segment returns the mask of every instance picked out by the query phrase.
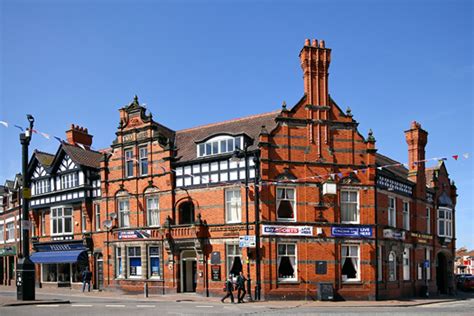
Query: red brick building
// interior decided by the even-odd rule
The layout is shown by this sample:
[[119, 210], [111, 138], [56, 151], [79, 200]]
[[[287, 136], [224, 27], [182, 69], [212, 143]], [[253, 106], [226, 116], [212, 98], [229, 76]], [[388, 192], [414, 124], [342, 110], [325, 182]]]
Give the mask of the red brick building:
[[[365, 137], [358, 131], [350, 110], [343, 111], [328, 94], [328, 72], [332, 51], [325, 47], [324, 41], [307, 41], [299, 54], [303, 72], [304, 94], [300, 101], [289, 109], [285, 105], [278, 111], [179, 131], [175, 131], [156, 122], [137, 99], [120, 110], [120, 123], [109, 154], [101, 162], [101, 209], [109, 221], [105, 257], [106, 286], [127, 291], [141, 291], [146, 283], [151, 291], [156, 293], [195, 292], [205, 295], [221, 295], [223, 282], [227, 275], [250, 271], [252, 293], [260, 285], [262, 298], [315, 298], [319, 282], [332, 283], [335, 298], [368, 300], [419, 295], [427, 287], [431, 293], [452, 291], [456, 190], [442, 162], [436, 168], [426, 169], [424, 160], [428, 134], [415, 121], [405, 133], [408, 146], [408, 167], [378, 153], [372, 133]], [[256, 236], [257, 248], [239, 248], [239, 236]]]

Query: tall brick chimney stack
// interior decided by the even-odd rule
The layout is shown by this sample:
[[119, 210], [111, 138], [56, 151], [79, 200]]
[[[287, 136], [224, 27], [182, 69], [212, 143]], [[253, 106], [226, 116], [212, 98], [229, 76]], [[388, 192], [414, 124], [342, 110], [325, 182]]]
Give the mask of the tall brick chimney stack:
[[72, 124], [71, 123], [71, 127], [66, 133], [67, 142], [72, 145], [76, 145], [79, 144], [83, 145], [86, 149], [90, 149], [91, 143], [92, 145], [92, 140], [93, 136], [89, 134], [87, 128], [85, 128]]
[[405, 132], [406, 141], [408, 145], [409, 167], [409, 171], [408, 178], [412, 181], [416, 183], [416, 189], [417, 197], [422, 198], [426, 197], [426, 190], [425, 159], [425, 148], [427, 143], [428, 137], [428, 133], [421, 128], [421, 124], [415, 121], [411, 123], [410, 129]]

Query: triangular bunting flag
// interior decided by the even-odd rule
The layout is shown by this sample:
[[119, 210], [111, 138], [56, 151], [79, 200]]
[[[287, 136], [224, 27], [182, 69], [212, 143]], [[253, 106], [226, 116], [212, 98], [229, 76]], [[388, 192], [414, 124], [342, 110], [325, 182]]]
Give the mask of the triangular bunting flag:
[[4, 121], [0, 121], [0, 124], [4, 125], [7, 129], [8, 127], [8, 123]]
[[13, 126], [19, 129], [23, 132], [24, 131], [22, 127], [17, 125], [15, 125]]
[[382, 170], [383, 166], [379, 166], [381, 167], [377, 167], [378, 170]]
[[54, 138], [62, 144], [63, 142], [61, 138], [54, 136]]
[[453, 155], [452, 158], [453, 156], [454, 160], [458, 160], [459, 155]]
[[40, 132], [41, 135], [45, 138], [49, 140], [50, 139], [50, 135], [46, 134], [47, 133]]
[[81, 149], [86, 150], [85, 146], [83, 144], [77, 143], [77, 144]]
[[463, 156], [466, 160], [467, 159], [469, 158], [469, 153], [464, 153]]

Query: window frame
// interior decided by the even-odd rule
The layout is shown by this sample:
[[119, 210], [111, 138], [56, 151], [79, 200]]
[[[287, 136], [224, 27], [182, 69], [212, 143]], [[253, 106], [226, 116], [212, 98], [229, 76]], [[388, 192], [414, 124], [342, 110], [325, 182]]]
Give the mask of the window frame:
[[[132, 279], [135, 278], [142, 278], [143, 276], [143, 261], [141, 255], [141, 246], [136, 246], [132, 245], [134, 246], [128, 246], [126, 247], [127, 263], [127, 277]], [[140, 262], [140, 274], [132, 274], [131, 271], [132, 266], [129, 260], [135, 258], [139, 258]], [[134, 249], [135, 254], [134, 255], [130, 255], [130, 249]], [[138, 248], [138, 256], [136, 252], [136, 251]], [[137, 267], [139, 266], [134, 266]]]
[[[10, 221], [12, 222], [6, 222], [5, 225], [6, 240], [4, 241], [7, 243], [15, 241], [16, 237], [15, 232], [15, 221]], [[11, 236], [9, 235], [12, 235], [12, 238], [10, 238]]]
[[123, 259], [122, 248], [120, 247], [115, 247], [115, 268], [114, 270], [115, 278], [122, 278], [124, 277], [123, 270]]
[[[59, 236], [70, 235], [74, 234], [74, 208], [71, 206], [56, 206], [50, 208], [50, 236]], [[71, 227], [71, 231], [66, 233], [66, 220], [70, 218], [71, 223], [70, 225]], [[71, 210], [71, 215], [65, 215], [65, 209]], [[59, 223], [61, 220], [61, 227], [62, 232], [59, 232]], [[61, 210], [62, 215], [60, 217], [58, 214], [58, 210]], [[54, 233], [54, 227], [56, 227], [56, 233]], [[54, 215], [54, 211], [56, 211], [56, 215]], [[53, 223], [56, 221], [56, 224]]]
[[128, 148], [124, 149], [124, 167], [125, 175], [124, 173], [125, 178], [130, 178], [134, 176], [134, 159], [133, 148]]
[[0, 243], [4, 243], [5, 239], [5, 226], [2, 222], [2, 224], [0, 224]]
[[95, 230], [97, 231], [101, 231], [101, 216], [100, 203], [94, 203], [93, 206], [94, 211], [95, 225]]
[[82, 209], [81, 212], [81, 231], [83, 232], [87, 232], [87, 211], [84, 209]]
[[[242, 221], [242, 196], [241, 192], [240, 187], [236, 188], [228, 188], [224, 190], [225, 200], [225, 222], [228, 223], [241, 223]], [[231, 216], [233, 208], [237, 208], [236, 213], [237, 215], [237, 219], [231, 218], [233, 216]], [[236, 194], [238, 191], [238, 196], [239, 198], [237, 200]], [[228, 199], [230, 194], [232, 194], [229, 201]], [[234, 205], [236, 200], [238, 205]]]
[[410, 257], [410, 248], [406, 247], [404, 249], [402, 261], [403, 265], [403, 280], [405, 281], [409, 281], [411, 280], [410, 271], [411, 273], [410, 264], [411, 264]]
[[[144, 176], [148, 175], [149, 171], [148, 149], [148, 146], [144, 145], [146, 146], [140, 146], [138, 150], [139, 152], [139, 168], [140, 176]], [[147, 172], [143, 172], [144, 166], [145, 163], [146, 171]], [[143, 154], [142, 150], [146, 151], [145, 152], [144, 156]]]
[[[131, 227], [130, 222], [130, 201], [129, 197], [120, 197], [122, 198], [117, 198], [117, 206], [118, 222], [118, 226], [121, 228], [127, 228]], [[123, 202], [127, 202], [126, 204], [128, 205], [127, 209], [121, 209], [121, 203]], [[127, 216], [128, 224], [129, 225], [124, 225], [125, 216], [126, 218]]]
[[[388, 259], [388, 281], [393, 282], [393, 281], [397, 281], [397, 261], [396, 254], [393, 250], [389, 252]], [[393, 275], [392, 273], [393, 271]]]
[[[340, 267], [341, 279], [342, 283], [350, 283], [359, 282], [362, 280], [361, 275], [361, 258], [360, 251], [361, 249], [360, 244], [348, 243], [346, 243], [341, 245], [341, 262]], [[349, 251], [349, 255], [344, 255], [344, 247], [357, 247], [357, 257], [356, 278], [346, 278], [346, 280], [342, 280], [342, 271], [345, 260], [343, 259], [348, 258], [353, 258], [355, 257], [350, 255], [350, 248]]]
[[[149, 194], [151, 195], [146, 195], [145, 199], [146, 207], [147, 221], [147, 225], [151, 227], [160, 227], [160, 211], [159, 198], [157, 194]], [[150, 205], [149, 200], [153, 200], [151, 199], [156, 199], [156, 209], [150, 209]], [[156, 224], [152, 224], [152, 216], [151, 211], [154, 211], [156, 216]]]
[[[396, 198], [392, 196], [389, 196], [388, 199], [389, 202], [388, 207], [388, 226], [392, 227], [396, 227]], [[391, 202], [393, 202], [393, 206], [392, 207]]]
[[[236, 257], [239, 257], [242, 265], [242, 272], [243, 270], [244, 264], [242, 256], [242, 250], [237, 243], [226, 243], [225, 247], [226, 253], [226, 276], [230, 275], [233, 264]], [[234, 249], [236, 253], [231, 253], [230, 249]], [[238, 275], [233, 275], [234, 279]]]
[[[443, 207], [439, 207], [437, 211], [437, 231], [438, 236], [448, 238], [452, 238], [452, 227], [453, 211], [451, 208]], [[440, 232], [440, 225], [441, 223], [444, 231], [443, 235]], [[440, 212], [443, 212], [444, 216], [443, 218], [440, 218]]]
[[[296, 222], [297, 220], [297, 190], [295, 186], [278, 186], [275, 188], [276, 208], [276, 215], [277, 221], [282, 222]], [[279, 206], [281, 201], [289, 201], [294, 203], [292, 203], [293, 211], [293, 218], [279, 217]], [[279, 198], [279, 193], [278, 195], [279, 190], [285, 190], [285, 193], [287, 197], [286, 191], [289, 190], [293, 190], [293, 201], [287, 198]]]
[[[403, 201], [402, 204], [402, 215], [403, 215], [402, 219], [403, 229], [407, 230], [408, 232], [410, 229], [411, 224], [410, 221], [410, 202], [408, 201]], [[404, 207], [407, 206], [406, 208]]]
[[[341, 188], [340, 193], [340, 200], [339, 198], [340, 206], [340, 219], [341, 223], [352, 224], [360, 224], [360, 197], [359, 190], [354, 188]], [[356, 220], [354, 221], [349, 221], [343, 220], [343, 204], [347, 204], [346, 203], [356, 204]], [[343, 201], [342, 198], [344, 192], [347, 192], [350, 197], [350, 193], [356, 193], [356, 197], [357, 201], [355, 203], [351, 201]]]
[[[277, 277], [278, 283], [297, 282], [298, 280], [298, 256], [297, 243], [295, 242], [278, 242], [277, 245]], [[293, 256], [295, 258], [295, 262], [293, 268], [294, 272], [294, 276], [291, 278], [282, 278], [278, 275], [278, 271], [280, 267], [280, 262], [281, 264], [280, 257], [285, 256], [289, 257]], [[288, 247], [289, 245], [294, 246], [294, 255], [288, 254]], [[281, 245], [284, 245], [286, 250], [285, 255], [281, 255], [279, 250]]]
[[[162, 256], [161, 247], [158, 245], [149, 245], [147, 248], [148, 271], [148, 276], [150, 279], [154, 279], [161, 280], [162, 278]], [[158, 258], [158, 275], [152, 275], [152, 267], [151, 260], [153, 258]], [[158, 254], [153, 254], [152, 256], [150, 249], [153, 248], [157, 248], [158, 250]]]

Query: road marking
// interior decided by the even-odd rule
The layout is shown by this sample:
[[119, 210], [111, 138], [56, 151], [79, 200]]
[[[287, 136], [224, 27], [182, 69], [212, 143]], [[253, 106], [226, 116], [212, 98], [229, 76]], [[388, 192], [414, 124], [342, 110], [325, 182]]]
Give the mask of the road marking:
[[215, 306], [207, 305], [200, 305], [195, 307], [199, 308], [212, 308]]
[[92, 305], [78, 304], [71, 304], [71, 307], [92, 307]]
[[107, 307], [125, 307], [125, 305], [104, 305]]
[[49, 304], [50, 305], [44, 304], [40, 304], [42, 305], [35, 305], [38, 307], [59, 307], [59, 305], [55, 305]]
[[156, 306], [154, 305], [136, 305], [137, 307], [146, 308], [153, 308]]

